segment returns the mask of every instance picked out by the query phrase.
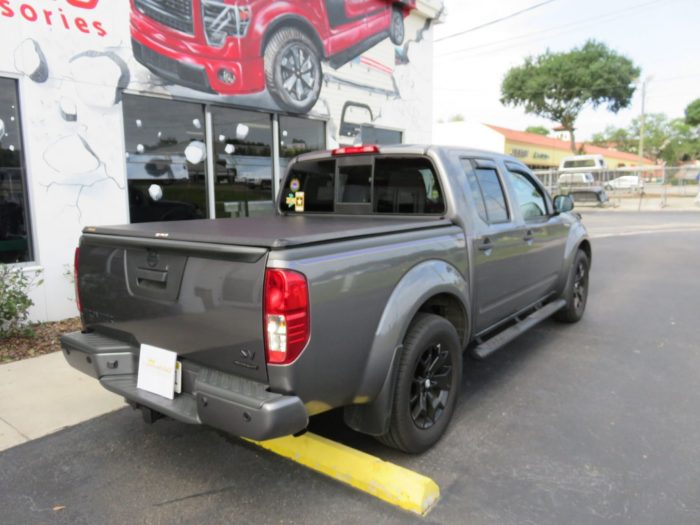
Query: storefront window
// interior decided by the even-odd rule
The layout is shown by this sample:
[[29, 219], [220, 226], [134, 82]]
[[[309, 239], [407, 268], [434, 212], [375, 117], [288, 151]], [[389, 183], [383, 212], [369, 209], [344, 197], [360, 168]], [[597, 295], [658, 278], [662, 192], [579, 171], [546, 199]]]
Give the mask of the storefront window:
[[22, 148], [17, 87], [16, 80], [0, 78], [0, 263], [9, 263], [24, 262], [32, 260], [31, 238], [29, 224], [26, 187]]
[[381, 128], [369, 125], [363, 125], [361, 128], [361, 144], [375, 144], [379, 145], [396, 144], [402, 144], [402, 132], [400, 131]]
[[279, 120], [280, 136], [280, 176], [283, 177], [290, 159], [297, 155], [310, 151], [322, 150], [326, 148], [325, 135], [325, 124], [323, 121], [294, 117], [280, 116]]
[[203, 105], [141, 96], [126, 95], [123, 103], [130, 216], [132, 223], [142, 222], [199, 219], [207, 216], [206, 191], [206, 147], [204, 111]]
[[275, 212], [272, 200], [272, 127], [270, 114], [218, 107], [211, 107], [216, 171], [215, 186], [216, 217], [235, 217], [265, 215], [271, 215]]

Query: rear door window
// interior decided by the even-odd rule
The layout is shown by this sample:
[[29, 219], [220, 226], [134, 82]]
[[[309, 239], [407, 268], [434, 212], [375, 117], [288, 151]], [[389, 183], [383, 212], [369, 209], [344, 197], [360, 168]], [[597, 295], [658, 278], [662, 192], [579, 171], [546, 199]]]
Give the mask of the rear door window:
[[509, 222], [509, 215], [505, 195], [497, 170], [489, 167], [476, 167], [469, 158], [461, 160], [473, 196], [477, 207], [477, 211], [481, 219], [488, 224]]

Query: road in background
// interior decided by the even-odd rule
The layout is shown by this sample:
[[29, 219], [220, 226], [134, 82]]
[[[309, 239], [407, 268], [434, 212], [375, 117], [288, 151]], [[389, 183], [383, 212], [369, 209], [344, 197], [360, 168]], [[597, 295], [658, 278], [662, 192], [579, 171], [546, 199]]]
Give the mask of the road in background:
[[430, 452], [413, 458], [384, 448], [372, 439], [344, 429], [339, 412], [313, 419], [312, 430], [432, 477], [441, 487], [442, 499], [426, 519], [414, 517], [239, 440], [202, 427], [193, 427], [167, 420], [146, 427], [137, 413], [124, 409], [0, 453], [0, 506], [3, 523], [332, 523], [604, 524], [700, 524], [700, 487], [697, 474], [700, 463], [700, 357], [697, 325], [700, 320], [700, 214], [583, 212], [592, 232], [594, 256], [588, 312], [579, 324], [567, 326], [549, 320], [482, 362], [466, 359], [460, 403], [446, 437]]

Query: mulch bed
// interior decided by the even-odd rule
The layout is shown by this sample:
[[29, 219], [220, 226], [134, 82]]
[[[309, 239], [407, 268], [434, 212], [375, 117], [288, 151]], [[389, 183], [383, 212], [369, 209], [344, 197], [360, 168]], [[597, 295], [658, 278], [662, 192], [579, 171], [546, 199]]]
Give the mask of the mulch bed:
[[60, 347], [59, 337], [65, 333], [80, 330], [81, 326], [80, 319], [77, 317], [61, 321], [48, 323], [39, 323], [32, 326], [35, 336], [23, 337], [13, 337], [0, 339], [0, 364], [8, 363], [22, 359], [33, 357], [61, 350]]

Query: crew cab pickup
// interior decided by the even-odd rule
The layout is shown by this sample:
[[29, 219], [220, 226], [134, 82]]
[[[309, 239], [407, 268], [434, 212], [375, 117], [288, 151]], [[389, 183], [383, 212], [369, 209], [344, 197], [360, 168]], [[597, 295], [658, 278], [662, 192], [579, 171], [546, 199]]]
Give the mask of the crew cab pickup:
[[75, 257], [77, 294], [84, 330], [63, 336], [61, 343], [67, 361], [143, 411], [148, 420], [163, 415], [188, 423], [209, 425], [238, 436], [259, 440], [305, 432], [310, 416], [341, 407], [350, 428], [378, 437], [382, 443], [413, 454], [424, 451], [441, 438], [452, 416], [460, 388], [464, 352], [482, 359], [550, 315], [566, 323], [580, 320], [586, 306], [591, 249], [587, 233], [568, 196], [551, 197], [525, 164], [501, 154], [466, 149], [403, 145], [351, 147], [305, 154], [292, 161], [282, 183], [275, 216], [86, 227]]

